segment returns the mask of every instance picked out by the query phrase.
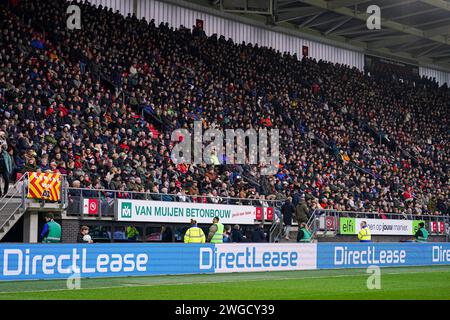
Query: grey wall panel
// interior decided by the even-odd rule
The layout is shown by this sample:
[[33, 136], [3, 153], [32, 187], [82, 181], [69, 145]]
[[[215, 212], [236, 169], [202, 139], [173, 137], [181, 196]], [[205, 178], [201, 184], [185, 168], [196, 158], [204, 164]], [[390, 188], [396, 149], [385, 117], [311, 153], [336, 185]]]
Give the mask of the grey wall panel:
[[133, 13], [133, 0], [88, 0], [88, 2], [95, 5], [96, 6], [103, 5], [101, 6], [111, 8], [115, 11], [119, 11], [122, 15], [126, 16], [130, 13]]
[[436, 81], [441, 85], [447, 83], [448, 86], [450, 86], [450, 73], [436, 69], [431, 66], [432, 67], [424, 66], [420, 66], [419, 69], [419, 74], [422, 76], [430, 77], [432, 78], [436, 78]]

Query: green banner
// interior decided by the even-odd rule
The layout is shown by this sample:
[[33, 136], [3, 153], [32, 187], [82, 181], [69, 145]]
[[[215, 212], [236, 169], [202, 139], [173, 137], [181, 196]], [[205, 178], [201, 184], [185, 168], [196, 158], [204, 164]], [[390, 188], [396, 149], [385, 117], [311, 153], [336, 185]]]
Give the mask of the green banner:
[[356, 234], [356, 223], [355, 218], [352, 218], [342, 217], [339, 219], [340, 229], [340, 234], [348, 235], [352, 235]]

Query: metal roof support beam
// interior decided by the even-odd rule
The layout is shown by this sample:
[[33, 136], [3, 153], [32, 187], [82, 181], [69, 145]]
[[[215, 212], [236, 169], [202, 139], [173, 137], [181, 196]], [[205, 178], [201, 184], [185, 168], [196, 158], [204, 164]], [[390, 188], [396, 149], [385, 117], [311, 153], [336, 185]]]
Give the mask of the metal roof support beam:
[[346, 23], [353, 19], [354, 18], [351, 17], [347, 18], [342, 21], [328, 30], [324, 33], [326, 35], [332, 32], [338, 28], [342, 26]]
[[310, 24], [310, 27], [314, 27], [322, 25], [332, 23], [330, 22], [342, 21], [343, 17], [344, 19], [345, 17], [340, 16], [338, 17], [334, 17], [336, 18], [326, 20], [318, 21], [312, 24]]
[[424, 31], [424, 34], [430, 37], [437, 35], [445, 35], [450, 34], [450, 25], [447, 25], [443, 26], [427, 30]]
[[414, 56], [419, 57], [426, 56], [427, 54], [441, 46], [443, 44], [438, 44], [440, 43], [436, 44], [430, 48], [424, 51], [420, 51], [417, 55]]
[[397, 36], [387, 37], [382, 40], [377, 41], [369, 43], [368, 46], [369, 49], [377, 48], [382, 47], [387, 47], [398, 44], [411, 41], [414, 36], [410, 35], [399, 35], [401, 36]]
[[[381, 18], [381, 28], [387, 28], [419, 37], [429, 39], [441, 43], [445, 44], [450, 45], [450, 40], [446, 37], [438, 35], [430, 38], [425, 36], [423, 30], [403, 24], [387, 19]], [[301, 2], [324, 9], [327, 9], [346, 16], [353, 17], [366, 22], [369, 16], [366, 12], [361, 13], [351, 9], [347, 8], [340, 8], [334, 9], [329, 7], [330, 2], [322, 0], [301, 0]]]
[[391, 17], [391, 20], [398, 20], [406, 18], [411, 17], [418, 15], [427, 13], [432, 12], [439, 10], [438, 8], [430, 8], [430, 9], [419, 11], [413, 12], [411, 13], [398, 16]]
[[389, 5], [381, 6], [380, 8], [381, 10], [390, 8], [406, 4], [414, 2], [417, 2], [417, 0], [408, 0], [404, 1], [399, 1], [395, 3]]
[[282, 12], [281, 10], [278, 10], [278, 14], [276, 22], [278, 23], [291, 21], [300, 18], [313, 15], [323, 11], [323, 10], [313, 7], [301, 7], [303, 8], [294, 9], [290, 9], [290, 10], [286, 12]]
[[419, 0], [420, 2], [425, 3], [431, 6], [432, 6], [449, 11], [450, 11], [450, 3], [446, 1], [440, 0]]
[[429, 43], [421, 44], [413, 46], [413, 43], [407, 43], [395, 48], [391, 48], [392, 53], [393, 52], [397, 52], [405, 50], [412, 50], [420, 48], [425, 48], [436, 45], [434, 44], [436, 43]]
[[338, 8], [352, 6], [357, 5], [361, 3], [367, 2], [370, 0], [336, 0], [330, 2], [330, 8]]
[[316, 15], [308, 19], [300, 24], [299, 27], [303, 27], [308, 26], [309, 22], [310, 23], [317, 18], [323, 13], [323, 12], [324, 11], [320, 12]]
[[392, 36], [392, 32], [386, 31], [382, 32], [382, 30], [378, 30], [378, 32], [374, 32], [373, 30], [365, 30], [371, 33], [369, 34], [365, 33], [367, 34], [362, 35], [352, 38], [352, 40], [365, 41], [372, 40], [380, 38], [384, 39], [389, 36]]

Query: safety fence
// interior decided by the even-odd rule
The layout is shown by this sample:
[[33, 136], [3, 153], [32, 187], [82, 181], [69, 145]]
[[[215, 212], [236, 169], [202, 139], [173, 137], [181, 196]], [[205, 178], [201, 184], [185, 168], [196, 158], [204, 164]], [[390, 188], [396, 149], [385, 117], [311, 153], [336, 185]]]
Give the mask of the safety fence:
[[76, 276], [81, 278], [92, 277], [142, 276], [156, 275], [271, 271], [304, 270], [346, 268], [366, 268], [370, 266], [388, 267], [450, 265], [450, 243], [349, 243], [263, 244], [144, 244], [128, 243], [124, 244], [4, 244], [0, 245], [0, 281], [11, 280], [64, 279]]
[[426, 215], [413, 215], [393, 213], [363, 212], [347, 211], [325, 210], [315, 210], [312, 214], [308, 222], [308, 228], [314, 232], [331, 233], [343, 235], [357, 235], [360, 229], [360, 222], [365, 221], [368, 225], [373, 235], [396, 235], [400, 236], [413, 235], [417, 230], [419, 223], [423, 222], [427, 230], [433, 235], [449, 235], [450, 231], [450, 219], [448, 216]]

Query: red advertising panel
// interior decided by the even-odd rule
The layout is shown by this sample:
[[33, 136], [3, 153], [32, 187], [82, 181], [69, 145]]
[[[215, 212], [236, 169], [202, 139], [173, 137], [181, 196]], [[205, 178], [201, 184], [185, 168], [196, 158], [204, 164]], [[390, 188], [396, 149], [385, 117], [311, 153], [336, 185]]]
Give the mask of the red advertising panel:
[[256, 207], [256, 220], [262, 220], [263, 216], [263, 208], [261, 207]]
[[329, 230], [334, 230], [334, 222], [335, 218], [332, 216], [327, 216], [326, 219], [326, 229]]
[[445, 233], [445, 223], [442, 221], [440, 221], [438, 225], [438, 232], [441, 233]]
[[431, 223], [430, 221], [430, 232], [433, 233], [437, 233], [438, 231], [438, 225], [436, 221], [432, 221]]
[[269, 221], [272, 221], [273, 219], [273, 208], [271, 207], [267, 207], [266, 210], [266, 215], [265, 219]]

